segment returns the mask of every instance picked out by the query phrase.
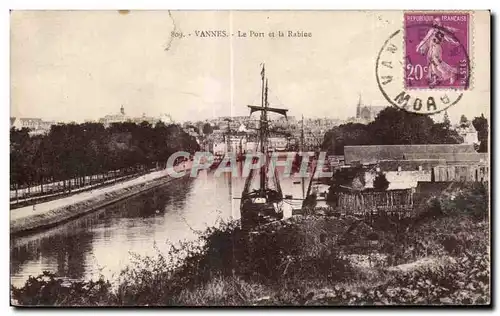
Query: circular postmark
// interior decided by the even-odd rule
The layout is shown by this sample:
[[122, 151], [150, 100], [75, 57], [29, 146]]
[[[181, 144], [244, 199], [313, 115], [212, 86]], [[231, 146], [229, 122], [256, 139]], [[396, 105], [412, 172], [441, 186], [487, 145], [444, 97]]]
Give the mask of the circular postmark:
[[384, 96], [392, 105], [413, 113], [422, 114], [434, 114], [445, 110], [460, 101], [465, 91], [469, 89], [471, 69], [468, 51], [468, 47], [464, 46], [463, 39], [456, 35], [454, 31], [460, 31], [456, 28], [446, 27], [436, 21], [426, 24], [419, 23], [406, 26], [390, 35], [380, 50], [376, 60], [376, 76], [378, 87]]

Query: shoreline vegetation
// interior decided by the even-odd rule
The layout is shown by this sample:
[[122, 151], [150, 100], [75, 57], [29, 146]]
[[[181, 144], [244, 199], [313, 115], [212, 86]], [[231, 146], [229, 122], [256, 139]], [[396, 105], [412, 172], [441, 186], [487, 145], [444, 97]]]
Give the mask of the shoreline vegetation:
[[324, 215], [299, 215], [261, 227], [250, 233], [241, 230], [237, 221], [228, 223], [221, 221], [218, 226], [201, 232], [197, 241], [184, 242], [165, 253], [158, 250], [155, 256], [133, 256], [132, 263], [122, 271], [117, 280], [100, 280], [72, 282], [66, 281], [47, 271], [36, 277], [30, 277], [22, 288], [11, 287], [11, 304], [19, 306], [226, 306], [293, 305], [428, 305], [461, 305], [465, 304], [490, 305], [490, 257], [489, 194], [486, 185], [468, 184], [431, 197], [416, 211], [414, 218], [402, 220], [380, 216], [369, 225], [364, 220], [348, 216], [339, 217]]

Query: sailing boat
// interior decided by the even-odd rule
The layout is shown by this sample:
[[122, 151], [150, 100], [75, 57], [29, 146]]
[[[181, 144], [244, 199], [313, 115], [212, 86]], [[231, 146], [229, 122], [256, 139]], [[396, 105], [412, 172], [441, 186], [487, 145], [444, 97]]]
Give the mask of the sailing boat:
[[[268, 155], [269, 122], [267, 116], [269, 112], [277, 113], [286, 117], [287, 109], [282, 109], [269, 107], [268, 100], [268, 81], [265, 76], [265, 67], [263, 64], [261, 73], [262, 83], [261, 106], [247, 105], [250, 109], [250, 115], [255, 112], [260, 112], [259, 136], [260, 150], [265, 161], [259, 169], [252, 170], [246, 180], [243, 192], [242, 193], [240, 210], [242, 227], [249, 228], [275, 221], [283, 218], [283, 195], [278, 176], [277, 171], [268, 177], [269, 162]], [[258, 180], [256, 187], [252, 188], [252, 184]]]

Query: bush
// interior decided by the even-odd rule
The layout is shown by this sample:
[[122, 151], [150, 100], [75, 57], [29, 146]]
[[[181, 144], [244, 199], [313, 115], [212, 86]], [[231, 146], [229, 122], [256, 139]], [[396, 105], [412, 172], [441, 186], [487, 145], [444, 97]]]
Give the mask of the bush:
[[134, 262], [120, 274], [120, 283], [117, 294], [121, 305], [171, 305], [175, 303], [175, 299], [184, 289], [192, 289], [217, 277], [230, 276], [235, 265], [235, 258], [242, 256], [234, 250], [244, 249], [239, 245], [241, 233], [237, 222], [226, 223], [222, 221], [219, 226], [210, 228], [200, 234], [198, 240], [191, 242], [183, 242], [178, 246], [172, 246], [166, 255], [158, 251], [155, 257], [134, 255]]
[[389, 182], [386, 177], [384, 173], [378, 173], [374, 180], [373, 185], [374, 189], [377, 191], [386, 191], [388, 188], [390, 183]]
[[382, 284], [364, 288], [350, 289], [344, 286], [337, 285], [330, 289], [321, 290], [316, 293], [304, 293], [302, 298], [297, 299], [309, 304], [314, 305], [424, 305], [432, 304], [439, 305], [490, 304], [489, 269], [489, 257], [485, 254], [465, 254], [456, 260], [440, 265], [407, 272], [400, 272]]
[[427, 201], [418, 211], [417, 222], [429, 218], [434, 218], [454, 216], [463, 216], [473, 218], [476, 220], [488, 220], [489, 212], [489, 191], [486, 183], [473, 182], [473, 183], [464, 184], [461, 188], [449, 190], [446, 190], [437, 196], [430, 197]]
[[460, 191], [456, 195], [452, 195], [449, 199], [445, 199], [443, 203], [443, 211], [448, 214], [455, 212], [465, 215], [469, 215], [477, 219], [487, 220], [489, 213], [489, 194], [487, 186], [482, 183], [475, 182], [466, 188]]
[[30, 276], [23, 287], [19, 289], [12, 287], [12, 296], [14, 305], [31, 306], [52, 306], [56, 305], [71, 306], [92, 306], [115, 305], [114, 297], [111, 292], [111, 284], [101, 278], [97, 281], [90, 281], [72, 282], [68, 285], [63, 285], [63, 280], [59, 279], [52, 273], [45, 271], [41, 275], [34, 277]]

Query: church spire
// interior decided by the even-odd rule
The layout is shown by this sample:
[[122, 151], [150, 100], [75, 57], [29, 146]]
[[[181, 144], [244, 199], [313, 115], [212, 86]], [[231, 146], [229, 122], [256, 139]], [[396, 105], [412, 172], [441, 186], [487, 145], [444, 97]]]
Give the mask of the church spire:
[[361, 94], [359, 94], [359, 98], [356, 111], [356, 118], [360, 118], [361, 108], [362, 99], [361, 98]]
[[443, 123], [446, 124], [446, 127], [449, 127], [451, 123], [447, 112], [446, 109], [444, 115], [443, 119]]

